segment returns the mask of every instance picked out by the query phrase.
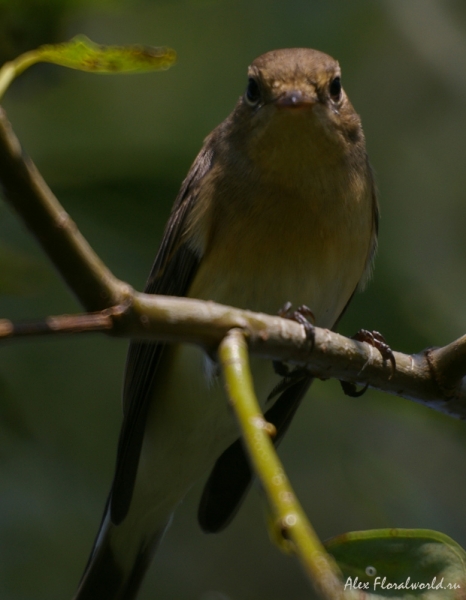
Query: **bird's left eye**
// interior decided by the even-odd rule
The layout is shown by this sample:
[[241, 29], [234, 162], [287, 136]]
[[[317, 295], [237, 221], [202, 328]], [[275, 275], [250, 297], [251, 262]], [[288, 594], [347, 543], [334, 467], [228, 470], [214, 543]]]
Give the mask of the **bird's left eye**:
[[329, 89], [330, 97], [335, 101], [339, 101], [341, 94], [341, 81], [340, 77], [336, 77], [330, 82]]

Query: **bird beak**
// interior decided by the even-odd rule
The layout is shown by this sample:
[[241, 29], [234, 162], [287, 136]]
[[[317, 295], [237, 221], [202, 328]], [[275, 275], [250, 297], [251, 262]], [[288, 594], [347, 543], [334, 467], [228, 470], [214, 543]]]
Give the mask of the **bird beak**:
[[300, 90], [289, 90], [280, 95], [275, 101], [275, 105], [279, 108], [299, 108], [310, 107], [317, 102], [317, 98], [312, 97], [304, 93]]

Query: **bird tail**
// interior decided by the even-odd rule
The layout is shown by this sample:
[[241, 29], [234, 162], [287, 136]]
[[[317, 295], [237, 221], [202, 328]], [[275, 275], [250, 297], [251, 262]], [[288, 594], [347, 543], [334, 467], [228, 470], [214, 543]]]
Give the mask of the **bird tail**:
[[154, 533], [149, 537], [135, 540], [126, 522], [116, 526], [111, 522], [107, 508], [90, 557], [76, 593], [73, 600], [135, 600], [144, 575], [170, 521], [170, 518]]

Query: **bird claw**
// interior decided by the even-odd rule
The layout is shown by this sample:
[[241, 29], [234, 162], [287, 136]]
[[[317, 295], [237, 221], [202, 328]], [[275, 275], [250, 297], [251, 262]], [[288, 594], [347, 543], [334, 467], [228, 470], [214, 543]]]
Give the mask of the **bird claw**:
[[[391, 371], [390, 378], [392, 377], [396, 369], [396, 360], [392, 351], [382, 334], [376, 331], [369, 331], [361, 328], [355, 335], [353, 335], [351, 339], [368, 343], [370, 345], [379, 351], [384, 361], [390, 362], [391, 366]], [[354, 383], [348, 382], [340, 381], [341, 386], [345, 395], [352, 397], [359, 397], [363, 395], [368, 388], [368, 383], [359, 391]]]
[[[296, 310], [292, 310], [292, 302], [286, 302], [278, 312], [278, 316], [286, 319], [293, 320], [304, 327], [306, 337], [313, 346], [315, 339], [315, 331], [314, 327], [315, 317], [311, 309], [304, 305], [299, 306]], [[267, 399], [269, 401], [285, 390], [291, 385], [303, 378], [308, 376], [309, 372], [306, 368], [300, 367], [290, 370], [289, 366], [281, 361], [272, 361], [274, 372], [283, 378], [272, 390]]]
[[314, 342], [315, 336], [314, 328], [315, 316], [311, 309], [305, 305], [301, 305], [295, 310], [293, 310], [291, 302], [286, 302], [278, 312], [279, 317], [292, 320], [303, 326], [305, 330], [306, 336], [310, 341]]
[[382, 334], [376, 331], [370, 331], [363, 329], [361, 329], [351, 338], [355, 340], [365, 342], [377, 349], [380, 353], [384, 361], [389, 361], [391, 365], [391, 373], [390, 377], [393, 375], [396, 369], [396, 361], [393, 352]]

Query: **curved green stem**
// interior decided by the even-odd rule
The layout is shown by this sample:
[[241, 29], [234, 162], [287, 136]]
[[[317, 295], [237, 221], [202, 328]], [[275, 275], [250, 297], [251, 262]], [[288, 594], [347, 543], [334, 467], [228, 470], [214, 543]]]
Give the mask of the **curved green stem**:
[[30, 51], [21, 55], [14, 60], [6, 63], [0, 68], [0, 101], [13, 80], [27, 68], [32, 65], [40, 61], [40, 56], [34, 51]]
[[232, 329], [220, 344], [219, 353], [230, 401], [240, 425], [245, 444], [255, 472], [259, 478], [277, 520], [277, 523], [283, 537], [290, 541], [313, 585], [320, 597], [326, 600], [352, 597], [344, 591], [341, 575], [333, 559], [328, 555], [308, 520], [293, 491], [270, 438], [270, 424], [266, 423], [255, 396], [249, 364], [247, 346], [243, 332], [238, 329]]

